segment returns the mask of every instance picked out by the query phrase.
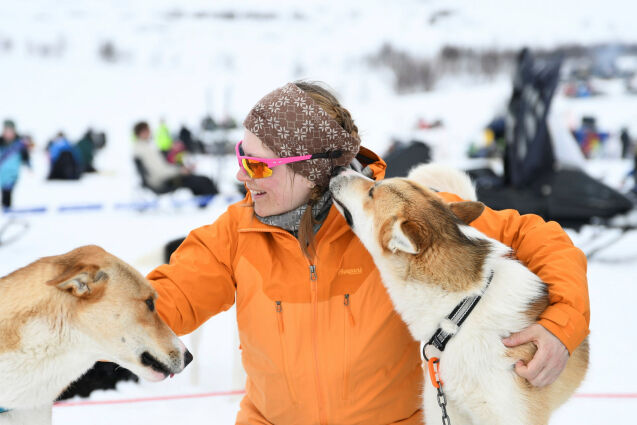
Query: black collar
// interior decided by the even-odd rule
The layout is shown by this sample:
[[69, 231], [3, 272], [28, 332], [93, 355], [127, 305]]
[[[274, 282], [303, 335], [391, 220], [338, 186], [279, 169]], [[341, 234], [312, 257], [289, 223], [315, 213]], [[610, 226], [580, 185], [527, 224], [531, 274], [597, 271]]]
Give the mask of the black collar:
[[476, 295], [464, 298], [453, 310], [446, 318], [448, 320], [455, 326], [455, 331], [448, 333], [439, 327], [435, 332], [428, 342], [424, 345], [422, 350], [425, 361], [430, 361], [425, 352], [427, 347], [432, 345], [442, 352], [451, 338], [458, 332], [460, 327], [475, 307], [489, 286], [494, 276], [494, 272], [492, 269], [489, 276], [487, 279], [486, 284], [479, 295]]

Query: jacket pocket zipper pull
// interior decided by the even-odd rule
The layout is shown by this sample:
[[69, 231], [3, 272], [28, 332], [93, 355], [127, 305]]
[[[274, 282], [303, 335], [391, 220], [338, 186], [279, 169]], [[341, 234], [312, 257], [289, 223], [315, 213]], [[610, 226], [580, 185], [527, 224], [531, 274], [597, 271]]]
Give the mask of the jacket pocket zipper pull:
[[348, 313], [350, 322], [352, 326], [355, 326], [355, 322], [353, 314], [351, 310], [350, 304], [350, 300], [349, 298], [350, 294], [345, 294], [344, 297], [344, 304]]
[[282, 315], [282, 308], [281, 301], [276, 301], [276, 309], [279, 332], [283, 333], [284, 331], [284, 327]]

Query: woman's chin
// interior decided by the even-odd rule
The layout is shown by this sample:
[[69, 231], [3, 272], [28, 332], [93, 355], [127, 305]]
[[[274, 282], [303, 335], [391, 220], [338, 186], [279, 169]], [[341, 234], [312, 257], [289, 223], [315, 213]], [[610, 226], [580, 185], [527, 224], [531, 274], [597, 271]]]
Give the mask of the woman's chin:
[[256, 214], [262, 217], [269, 215], [269, 210], [268, 206], [264, 203], [262, 199], [253, 199], [254, 211]]
[[267, 209], [259, 209], [255, 207], [254, 212], [255, 210], [256, 215], [257, 215], [260, 217], [267, 217], [272, 215], [274, 214], [270, 213]]
[[263, 217], [267, 217], [280, 214], [285, 211], [279, 211], [261, 203], [257, 201], [255, 201], [254, 206], [254, 211], [258, 216]]

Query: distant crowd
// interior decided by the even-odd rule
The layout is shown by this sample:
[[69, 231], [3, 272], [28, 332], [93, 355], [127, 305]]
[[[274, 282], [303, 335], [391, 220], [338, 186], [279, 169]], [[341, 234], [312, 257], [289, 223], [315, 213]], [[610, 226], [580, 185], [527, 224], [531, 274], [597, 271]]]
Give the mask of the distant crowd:
[[[225, 119], [218, 123], [209, 115], [202, 120], [200, 137], [196, 137], [186, 126], [182, 126], [176, 134], [172, 134], [165, 122], [161, 120], [153, 132], [147, 121], [140, 121], [133, 126], [133, 147], [134, 163], [143, 186], [157, 194], [166, 193], [182, 188], [187, 188], [195, 195], [208, 196], [208, 200], [202, 200], [200, 205], [205, 206], [211, 196], [218, 192], [217, 185], [210, 177], [196, 174], [192, 165], [187, 165], [183, 158], [188, 154], [205, 153], [219, 153], [220, 145], [227, 145], [226, 140], [221, 143], [209, 135], [237, 128], [236, 122], [229, 118]], [[89, 128], [79, 140], [72, 140], [63, 132], [58, 132], [46, 145], [49, 169], [47, 175], [47, 180], [79, 180], [83, 174], [96, 172], [94, 161], [97, 152], [106, 145], [106, 134]], [[6, 118], [3, 123], [0, 141], [0, 183], [3, 210], [10, 209], [13, 203], [13, 192], [18, 182], [22, 166], [32, 169], [30, 157], [35, 145], [31, 137], [18, 131], [15, 121]]]
[[[47, 178], [51, 180], [78, 180], [83, 172], [95, 172], [93, 162], [96, 150], [102, 148], [106, 142], [105, 133], [97, 133], [89, 128], [80, 140], [73, 143], [60, 131], [46, 146], [49, 162], [49, 170]], [[13, 120], [7, 119], [3, 122], [2, 133], [0, 140], [0, 185], [2, 192], [2, 205], [3, 209], [11, 208], [14, 189], [18, 181], [22, 164], [31, 169], [30, 153], [34, 147], [34, 143], [30, 136], [19, 133]]]

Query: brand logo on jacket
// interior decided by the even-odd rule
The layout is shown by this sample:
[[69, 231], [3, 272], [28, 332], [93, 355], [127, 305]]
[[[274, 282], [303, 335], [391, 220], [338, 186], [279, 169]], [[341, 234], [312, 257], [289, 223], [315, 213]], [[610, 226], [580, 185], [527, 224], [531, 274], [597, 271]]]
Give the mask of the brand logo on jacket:
[[339, 277], [341, 275], [357, 275], [362, 274], [362, 267], [358, 267], [356, 268], [344, 268], [339, 270], [338, 273]]

